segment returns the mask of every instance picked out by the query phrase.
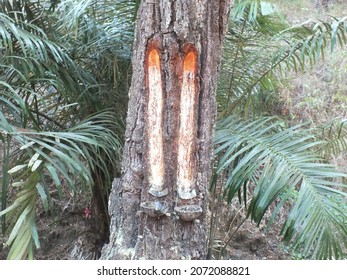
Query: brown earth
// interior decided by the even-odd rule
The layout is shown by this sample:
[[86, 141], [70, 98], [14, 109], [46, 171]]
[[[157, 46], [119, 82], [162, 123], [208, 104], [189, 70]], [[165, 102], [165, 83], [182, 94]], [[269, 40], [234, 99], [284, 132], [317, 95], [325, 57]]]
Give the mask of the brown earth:
[[[56, 215], [45, 213], [41, 207], [38, 207], [37, 220], [37, 225], [39, 233], [41, 248], [36, 251], [35, 258], [39, 260], [58, 260], [81, 259], [96, 259], [100, 248], [100, 244], [95, 244], [96, 234], [90, 227], [90, 221], [85, 218], [84, 209], [88, 205], [88, 201], [80, 199], [75, 199], [71, 196], [62, 200], [54, 199], [56, 211]], [[285, 247], [281, 242], [278, 234], [281, 226], [277, 224], [265, 235], [262, 229], [263, 225], [259, 228], [253, 223], [246, 221], [240, 228], [231, 240], [222, 255], [221, 259], [254, 260], [270, 259], [275, 260], [291, 258], [289, 254], [284, 251]], [[231, 227], [233, 232], [242, 219], [244, 213], [240, 212], [235, 202], [232, 206], [223, 205], [222, 214], [218, 218], [218, 223], [216, 227], [213, 255], [212, 259], [218, 259], [220, 249], [226, 240], [226, 234], [229, 230], [231, 220], [237, 223]], [[6, 259], [8, 248], [4, 246], [6, 239], [3, 235], [0, 235], [0, 259]], [[83, 248], [84, 254], [80, 249]]]

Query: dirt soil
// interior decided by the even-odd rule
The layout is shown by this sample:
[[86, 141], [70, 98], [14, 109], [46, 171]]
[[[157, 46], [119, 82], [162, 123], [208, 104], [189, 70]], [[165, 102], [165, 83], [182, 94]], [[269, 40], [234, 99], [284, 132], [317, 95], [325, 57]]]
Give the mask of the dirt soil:
[[[91, 227], [91, 220], [86, 218], [85, 210], [89, 205], [91, 199], [88, 195], [81, 193], [74, 197], [67, 189], [63, 198], [59, 198], [57, 194], [53, 191], [51, 194], [53, 203], [55, 207], [54, 213], [46, 213], [40, 204], [37, 208], [37, 216], [36, 223], [38, 228], [40, 243], [41, 247], [35, 251], [35, 258], [39, 260], [59, 260], [82, 259], [97, 259], [102, 245], [95, 242], [97, 234]], [[243, 218], [245, 213], [240, 210], [240, 205], [236, 202], [229, 206], [224, 203], [217, 211], [219, 214], [216, 220], [214, 244], [212, 254], [212, 259], [258, 260], [267, 259], [278, 260], [291, 258], [290, 254], [286, 253], [284, 245], [281, 242], [279, 234], [285, 211], [282, 213], [277, 222], [265, 236], [264, 231], [264, 224], [259, 227], [247, 220], [233, 236], [229, 243], [227, 242], [228, 236], [233, 233]], [[7, 237], [0, 232], [0, 260], [6, 259], [9, 249], [5, 244]], [[228, 243], [223, 253], [219, 254], [220, 249], [226, 244]], [[0, 152], [0, 177], [2, 176], [1, 163], [2, 161]], [[0, 150], [2, 149], [0, 142]]]
[[246, 218], [245, 208], [241, 206], [236, 198], [229, 206], [225, 201], [220, 203], [215, 213], [218, 213], [216, 219], [214, 243], [212, 253], [213, 259], [251, 260], [276, 260], [291, 259], [291, 255], [288, 251], [288, 249], [281, 240], [280, 234], [281, 228], [283, 224], [291, 206], [287, 204], [282, 208], [271, 227], [266, 231], [266, 224], [271, 216], [272, 208], [265, 214], [262, 223], [258, 226], [253, 222]]
[[[93, 236], [95, 236], [89, 226], [89, 220], [86, 219], [84, 211], [89, 202], [81, 200], [74, 200], [73, 197], [68, 197], [63, 201], [55, 200], [56, 210], [56, 215], [48, 214], [43, 211], [41, 207], [38, 207], [37, 220], [37, 224], [40, 238], [41, 248], [36, 251], [35, 258], [39, 260], [66, 260], [79, 258], [86, 259], [97, 259], [97, 251], [101, 247], [93, 243]], [[256, 227], [254, 223], [247, 221], [243, 225], [234, 236], [220, 258], [224, 259], [253, 260], [271, 259], [274, 260], [290, 258], [290, 254], [286, 253], [278, 235], [281, 226], [276, 225], [265, 235], [261, 228]], [[234, 219], [233, 213], [236, 214], [238, 209], [234, 206], [227, 206], [223, 212], [223, 215], [219, 216], [214, 244], [213, 259], [218, 259], [219, 253], [218, 252], [225, 237], [226, 232], [228, 232], [231, 220], [239, 222], [240, 218]], [[6, 241], [3, 235], [0, 235], [0, 259], [6, 259], [8, 252], [8, 248], [3, 245]], [[88, 255], [82, 255], [78, 248], [87, 246], [87, 252], [95, 252]], [[231, 232], [235, 229], [234, 225]]]
[[[45, 213], [42, 208], [43, 207], [38, 206], [36, 224], [38, 229], [40, 242], [41, 247], [36, 251], [35, 256], [36, 259], [44, 260], [48, 259], [53, 260], [58, 259], [62, 260], [71, 258], [71, 251], [75, 242], [78, 241], [79, 237], [85, 234], [89, 228], [88, 225], [88, 220], [85, 219], [84, 212], [84, 201], [73, 201], [72, 197], [66, 199], [66, 201], [60, 201], [56, 199], [53, 199], [55, 204], [55, 213]], [[6, 238], [5, 236], [0, 234], [0, 259], [5, 259], [9, 251], [9, 248], [5, 246]]]

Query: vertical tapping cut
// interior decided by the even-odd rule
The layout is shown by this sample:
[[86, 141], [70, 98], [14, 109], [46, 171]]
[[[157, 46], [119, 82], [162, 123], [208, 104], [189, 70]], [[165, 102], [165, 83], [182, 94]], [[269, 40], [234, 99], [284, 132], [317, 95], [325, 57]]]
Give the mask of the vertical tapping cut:
[[197, 72], [197, 56], [195, 51], [189, 51], [186, 55], [183, 64], [183, 77], [181, 93], [180, 110], [180, 121], [178, 145], [178, 160], [177, 183], [177, 188], [178, 194], [181, 199], [190, 199], [196, 196], [196, 192], [193, 185], [194, 183], [194, 159], [196, 131], [196, 126], [195, 115], [198, 91], [195, 84]]
[[150, 186], [149, 193], [158, 198], [167, 194], [167, 190], [163, 190], [164, 180], [164, 163], [163, 140], [163, 133], [162, 129], [163, 125], [163, 94], [160, 63], [159, 54], [157, 50], [153, 48], [149, 51], [147, 59], [148, 74], [148, 137], [149, 147], [148, 145], [149, 169], [149, 182]]

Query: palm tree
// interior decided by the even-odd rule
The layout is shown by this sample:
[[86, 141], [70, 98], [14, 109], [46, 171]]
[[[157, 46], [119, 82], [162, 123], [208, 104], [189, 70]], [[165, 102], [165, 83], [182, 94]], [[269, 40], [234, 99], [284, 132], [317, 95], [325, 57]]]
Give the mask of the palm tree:
[[[322, 259], [333, 258], [339, 259], [345, 257], [347, 227], [346, 222], [346, 193], [344, 184], [336, 182], [336, 178], [346, 177], [314, 152], [312, 148], [323, 145], [321, 141], [316, 140], [316, 136], [300, 126], [300, 125], [284, 129], [282, 123], [273, 118], [262, 118], [252, 121], [241, 120], [233, 116], [220, 121], [218, 125], [215, 140], [217, 146], [215, 152], [219, 160], [216, 169], [216, 174], [226, 173], [224, 195], [229, 202], [238, 194], [247, 209], [247, 215], [259, 225], [269, 207], [276, 202], [276, 206], [268, 222], [267, 227], [271, 225], [282, 206], [291, 199], [293, 205], [283, 226], [281, 232], [284, 241], [300, 252], [305, 257]], [[252, 194], [250, 203], [245, 203], [250, 189]]]
[[[78, 188], [86, 189], [93, 192], [92, 209], [95, 223], [103, 238], [107, 238], [108, 231], [107, 224], [106, 196], [119, 160], [122, 140], [125, 97], [128, 84], [123, 73], [127, 73], [129, 66], [129, 58], [124, 54], [117, 54], [111, 47], [105, 48], [113, 36], [113, 41], [119, 40], [114, 29], [108, 28], [109, 34], [103, 35], [108, 41], [93, 36], [92, 32], [99, 36], [97, 28], [101, 29], [101, 24], [92, 23], [92, 15], [88, 22], [83, 24], [80, 33], [69, 31], [62, 21], [59, 28], [52, 19], [58, 16], [58, 12], [66, 12], [66, 6], [55, 7], [56, 14], [51, 15], [49, 9], [42, 7], [38, 1], [2, 1], [0, 19], [3, 27], [1, 34], [1, 50], [3, 54], [0, 61], [1, 88], [1, 139], [4, 144], [1, 211], [3, 232], [13, 229], [6, 244], [12, 245], [8, 258], [33, 258], [33, 245], [40, 246], [35, 225], [36, 205], [39, 196], [47, 212], [52, 206], [50, 195], [52, 187], [48, 181], [53, 181], [58, 193], [62, 193], [62, 177], [66, 182], [68, 187], [75, 193]], [[7, 207], [7, 195], [11, 188], [18, 188], [17, 198], [11, 206]], [[81, 47], [89, 48], [86, 53], [91, 55], [74, 57], [74, 52], [82, 53]], [[60, 42], [53, 30], [57, 30], [66, 36], [59, 36]], [[81, 37], [91, 38], [88, 43], [80, 41]], [[92, 56], [95, 50], [104, 60]], [[89, 10], [81, 13], [80, 17], [87, 17]], [[117, 94], [110, 94], [114, 88], [118, 90]], [[9, 173], [14, 181], [10, 184]], [[92, 64], [96, 61], [100, 64]]]
[[[346, 142], [344, 122], [334, 122], [321, 129], [309, 130], [302, 125], [287, 128], [284, 121], [272, 117], [264, 118], [260, 116], [272, 114], [273, 108], [272, 102], [277, 102], [271, 95], [277, 77], [282, 77], [285, 69], [299, 71], [305, 69], [307, 60], [312, 65], [318, 60], [320, 55], [324, 56], [326, 48], [333, 51], [337, 44], [342, 48], [346, 43], [346, 23], [335, 18], [331, 24], [324, 22], [308, 22], [291, 28], [276, 11], [273, 7], [265, 3], [260, 4], [260, 10], [257, 2], [240, 1], [233, 14], [234, 24], [230, 25], [226, 38], [218, 97], [219, 101], [220, 119], [217, 125], [215, 139], [216, 170], [211, 184], [215, 190], [217, 182], [224, 182], [224, 190], [222, 195], [229, 203], [236, 195], [247, 210], [247, 215], [259, 225], [270, 205], [277, 204], [266, 227], [270, 226], [281, 207], [290, 200], [294, 205], [283, 226], [281, 233], [285, 242], [308, 258], [343, 258], [346, 253], [346, 198], [345, 185], [336, 182], [336, 178], [345, 178], [346, 175], [336, 171], [334, 166], [327, 164], [327, 158], [321, 158], [331, 152], [337, 153], [343, 150]], [[251, 193], [250, 203], [247, 203], [249, 193]], [[228, 117], [232, 111], [234, 117]], [[214, 245], [211, 239], [210, 249]]]

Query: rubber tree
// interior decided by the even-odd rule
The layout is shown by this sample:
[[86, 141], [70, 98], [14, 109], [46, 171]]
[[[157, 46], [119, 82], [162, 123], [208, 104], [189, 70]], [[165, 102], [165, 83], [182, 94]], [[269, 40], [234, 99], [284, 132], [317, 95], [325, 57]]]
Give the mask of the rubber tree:
[[222, 43], [227, 26], [230, 0], [142, 0], [138, 12], [133, 53], [133, 73], [130, 91], [121, 177], [114, 180], [109, 202], [109, 213], [111, 218], [109, 243], [103, 247], [101, 259], [206, 259], [210, 216], [208, 208], [208, 192], [211, 169], [213, 129], [216, 115], [216, 102], [215, 98]]

